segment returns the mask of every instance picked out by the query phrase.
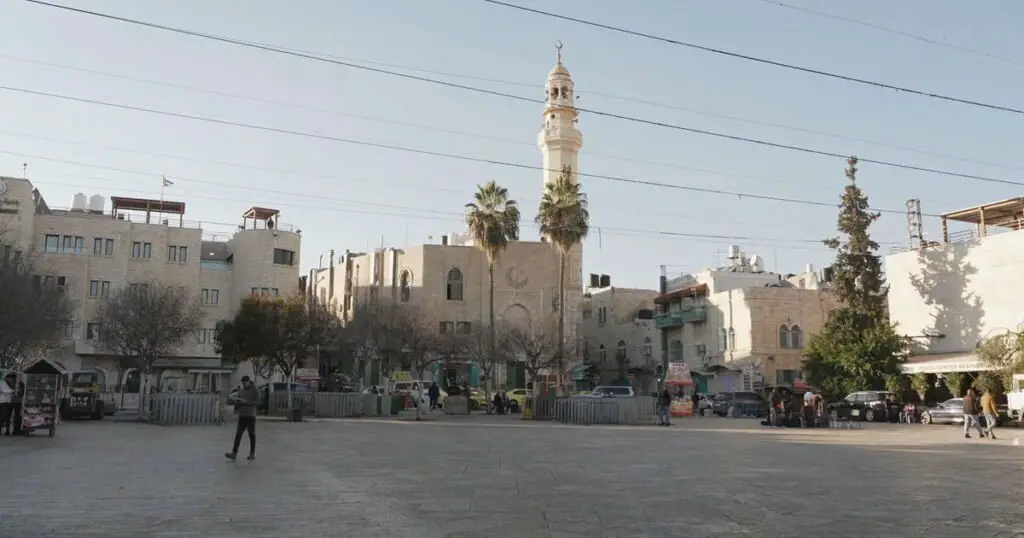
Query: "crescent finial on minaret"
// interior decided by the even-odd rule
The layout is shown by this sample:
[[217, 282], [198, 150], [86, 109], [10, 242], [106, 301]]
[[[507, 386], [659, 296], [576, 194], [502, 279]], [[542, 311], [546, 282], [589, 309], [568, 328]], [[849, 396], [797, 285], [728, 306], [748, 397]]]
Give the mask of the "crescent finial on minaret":
[[556, 41], [555, 48], [556, 48], [557, 60], [557, 64], [560, 65], [562, 64], [562, 51], [563, 45], [561, 41]]

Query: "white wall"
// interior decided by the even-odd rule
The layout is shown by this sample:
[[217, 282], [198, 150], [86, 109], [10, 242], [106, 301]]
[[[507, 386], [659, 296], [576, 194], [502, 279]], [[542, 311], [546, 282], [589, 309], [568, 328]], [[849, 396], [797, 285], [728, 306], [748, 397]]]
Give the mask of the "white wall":
[[944, 338], [914, 338], [920, 346], [919, 353], [947, 353], [973, 350], [980, 339], [1019, 327], [1024, 320], [1024, 303], [1021, 292], [1024, 282], [1024, 230], [988, 236], [977, 240], [890, 255], [885, 258], [886, 273], [890, 286], [888, 298], [891, 319], [898, 324], [898, 332], [916, 337], [929, 332], [944, 334]]

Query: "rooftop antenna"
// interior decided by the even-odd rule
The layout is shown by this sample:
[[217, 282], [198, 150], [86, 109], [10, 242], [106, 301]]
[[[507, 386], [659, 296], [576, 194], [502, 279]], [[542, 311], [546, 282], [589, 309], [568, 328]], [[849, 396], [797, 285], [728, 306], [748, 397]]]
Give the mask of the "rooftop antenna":
[[23, 179], [27, 179], [27, 171], [28, 163], [23, 163]]

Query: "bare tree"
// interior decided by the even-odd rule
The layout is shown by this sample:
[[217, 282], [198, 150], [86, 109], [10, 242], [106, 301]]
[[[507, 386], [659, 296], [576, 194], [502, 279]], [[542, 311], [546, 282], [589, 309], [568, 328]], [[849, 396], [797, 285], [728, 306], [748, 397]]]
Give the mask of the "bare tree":
[[420, 309], [410, 304], [393, 303], [394, 307], [389, 310], [388, 324], [398, 349], [402, 363], [410, 367], [412, 378], [417, 381], [418, 393], [416, 397], [415, 416], [416, 420], [420, 420], [420, 404], [423, 399], [423, 389], [422, 376], [429, 366], [440, 359], [439, 346], [441, 340], [438, 330], [438, 325]]
[[529, 377], [528, 382], [534, 383], [542, 371], [560, 363], [557, 351], [559, 347], [557, 337], [552, 332], [539, 329], [518, 327], [510, 330], [507, 341], [509, 349], [518, 361], [522, 363]]
[[139, 404], [139, 414], [144, 417], [148, 395], [146, 384], [154, 363], [158, 358], [173, 355], [188, 337], [194, 336], [201, 327], [205, 314], [197, 298], [183, 289], [155, 281], [147, 283], [132, 284], [113, 292], [107, 300], [101, 303], [97, 311], [96, 319], [99, 324], [98, 346], [111, 353], [133, 359], [143, 382]]
[[4, 247], [2, 230], [0, 230], [0, 295], [2, 302], [0, 309], [0, 369], [18, 369], [29, 359], [44, 355], [59, 344], [62, 329], [72, 325], [72, 304], [65, 294], [64, 285], [57, 277], [40, 275], [30, 260]]
[[[513, 329], [506, 324], [500, 324], [492, 330], [486, 327], [464, 337], [464, 347], [466, 355], [480, 366], [484, 381], [485, 400], [489, 406], [491, 399], [491, 392], [495, 390], [493, 376], [497, 366], [516, 359], [516, 350], [513, 344]], [[491, 408], [487, 407], [489, 414]]]

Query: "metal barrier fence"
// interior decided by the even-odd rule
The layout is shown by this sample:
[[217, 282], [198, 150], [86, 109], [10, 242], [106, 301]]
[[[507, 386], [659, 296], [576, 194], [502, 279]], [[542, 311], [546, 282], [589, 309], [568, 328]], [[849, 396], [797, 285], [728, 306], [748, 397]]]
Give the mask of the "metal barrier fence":
[[[292, 397], [292, 406], [297, 409], [301, 409], [304, 413], [326, 418], [348, 418], [366, 415], [377, 415], [378, 406], [372, 400], [379, 396], [350, 392], [346, 393], [324, 392], [293, 392]], [[269, 414], [286, 414], [288, 410], [288, 392], [275, 392], [269, 392], [267, 404]], [[386, 404], [381, 405], [382, 411], [386, 405], [387, 414], [390, 414], [390, 397], [382, 397], [389, 400]]]
[[220, 394], [201, 394], [189, 393], [170, 392], [166, 393], [154, 393], [149, 400], [149, 422], [165, 426], [180, 425], [200, 425], [221, 424], [224, 420], [224, 411], [220, 401]]
[[657, 419], [657, 399], [649, 396], [607, 398], [561, 398], [555, 401], [553, 407], [553, 419], [559, 422], [569, 424], [589, 425], [604, 424], [629, 425], [655, 423]]
[[767, 406], [763, 403], [753, 402], [731, 402], [727, 410], [726, 417], [733, 418], [758, 418], [765, 417], [768, 412]]
[[523, 419], [543, 420], [553, 420], [557, 401], [565, 398], [557, 398], [553, 393], [549, 395], [529, 397], [526, 400], [526, 408], [523, 414]]

